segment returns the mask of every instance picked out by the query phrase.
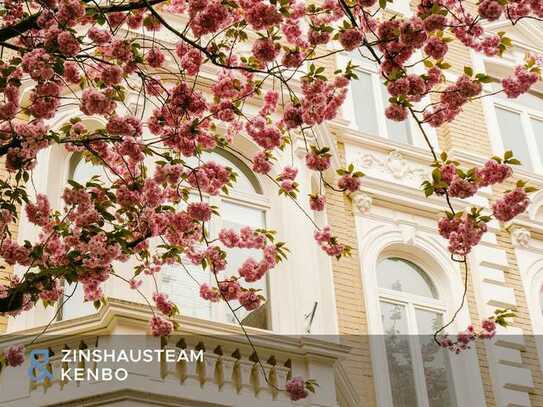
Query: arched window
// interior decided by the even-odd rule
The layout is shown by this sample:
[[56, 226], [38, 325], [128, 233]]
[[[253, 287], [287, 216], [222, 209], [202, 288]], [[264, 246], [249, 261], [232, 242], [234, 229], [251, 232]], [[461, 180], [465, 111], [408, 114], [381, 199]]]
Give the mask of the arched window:
[[[217, 149], [215, 152], [203, 154], [202, 161], [214, 161], [231, 168], [238, 174], [237, 180], [228, 194], [221, 194], [217, 196], [205, 196], [204, 199], [219, 209], [220, 217], [214, 216], [208, 224], [208, 232], [214, 239], [222, 228], [229, 228], [238, 231], [245, 226], [255, 228], [266, 228], [266, 216], [267, 202], [262, 193], [262, 189], [256, 177], [243, 161], [226, 151]], [[180, 308], [182, 314], [207, 319], [232, 323], [236, 322], [231, 312], [224, 303], [213, 304], [199, 297], [199, 285], [206, 282], [212, 286], [216, 286], [215, 280], [208, 269], [204, 270], [199, 266], [192, 265], [189, 261], [185, 261], [182, 267], [177, 266], [163, 267], [160, 276], [161, 290], [166, 293]], [[226, 270], [219, 277], [237, 275], [237, 271], [244, 260], [251, 256], [258, 260], [262, 255], [259, 250], [245, 249], [226, 249], [228, 265]], [[265, 329], [269, 327], [269, 304], [251, 313], [246, 312], [243, 308], [235, 312], [246, 325]], [[263, 296], [269, 299], [267, 279], [263, 279], [257, 282], [243, 285], [250, 288], [260, 289]], [[200, 200], [195, 190], [190, 199]], [[231, 302], [234, 309], [238, 308], [239, 304]]]
[[452, 407], [457, 405], [447, 351], [439, 347], [434, 343], [432, 334], [442, 325], [446, 308], [433, 282], [423, 270], [411, 261], [396, 257], [386, 257], [377, 264], [377, 277], [384, 347], [386, 355], [388, 374], [386, 378], [388, 405], [398, 407], [426, 406], [431, 407]]
[[[92, 302], [84, 302], [84, 292], [82, 284], [71, 283], [73, 284], [65, 284], [64, 291], [64, 305], [61, 304], [62, 309], [59, 313], [59, 319], [66, 319], [75, 318], [94, 313], [96, 310]], [[98, 175], [102, 181], [105, 181], [105, 172], [103, 167], [99, 165], [94, 165], [83, 158], [81, 154], [76, 153], [70, 157], [68, 173], [68, 179], [83, 185], [90, 180], [93, 176]]]

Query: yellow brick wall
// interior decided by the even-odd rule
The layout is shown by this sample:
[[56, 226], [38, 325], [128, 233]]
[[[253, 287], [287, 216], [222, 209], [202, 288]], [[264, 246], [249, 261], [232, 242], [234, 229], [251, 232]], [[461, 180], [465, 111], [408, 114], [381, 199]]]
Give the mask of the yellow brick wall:
[[[343, 258], [339, 261], [333, 260], [333, 266], [334, 286], [336, 299], [339, 330], [343, 343], [352, 347], [352, 351], [344, 365], [350, 380], [357, 392], [362, 407], [371, 407], [376, 405], [374, 389], [374, 385], [368, 336], [368, 326], [364, 301], [362, 282], [358, 257], [354, 215], [351, 201], [342, 193], [338, 193], [328, 189], [326, 195], [328, 206], [328, 222], [340, 240], [353, 248], [352, 257]], [[343, 145], [338, 145], [342, 160], [344, 163], [344, 150]]]
[[[375, 406], [374, 377], [371, 367], [371, 358], [368, 340], [365, 336], [368, 331], [363, 289], [357, 251], [356, 235], [353, 231], [355, 226], [351, 203], [348, 198], [329, 190], [327, 194], [329, 223], [340, 239], [354, 248], [353, 257], [333, 263], [333, 269], [340, 334], [345, 335], [345, 340], [353, 349], [353, 355], [344, 365], [353, 383], [359, 393], [362, 406]], [[489, 157], [493, 154], [481, 100], [474, 100], [466, 106], [456, 120], [436, 130], [441, 150], [459, 149], [483, 157]], [[507, 252], [510, 267], [506, 273], [506, 286], [513, 288], [518, 306], [514, 325], [523, 329], [526, 339], [526, 351], [522, 353], [523, 364], [531, 370], [535, 388], [530, 396], [532, 406], [543, 406], [543, 378], [533, 338], [522, 284], [509, 233], [501, 232], [498, 236], [499, 246]], [[497, 405], [489, 364], [489, 358], [485, 344], [479, 341], [476, 347], [483, 385], [486, 406], [492, 407]], [[472, 65], [470, 53], [464, 47], [453, 42], [447, 60], [452, 65], [451, 74], [462, 75], [464, 66]], [[471, 320], [477, 326], [486, 315], [479, 315], [478, 311], [482, 304], [477, 303], [474, 291], [474, 278], [470, 275], [467, 299]], [[342, 161], [344, 146], [338, 145]]]

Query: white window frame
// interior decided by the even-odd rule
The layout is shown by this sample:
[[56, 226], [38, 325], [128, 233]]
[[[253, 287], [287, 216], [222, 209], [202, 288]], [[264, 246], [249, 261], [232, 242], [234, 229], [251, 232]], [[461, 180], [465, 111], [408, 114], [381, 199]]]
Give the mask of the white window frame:
[[[202, 192], [202, 199], [209, 204], [216, 207], [220, 214], [222, 205], [225, 202], [262, 211], [263, 215], [264, 227], [269, 230], [271, 221], [271, 205], [270, 201], [264, 194], [262, 184], [258, 179], [257, 175], [251, 172], [250, 176], [254, 178], [262, 190], [261, 194], [257, 192], [251, 193], [230, 189], [228, 195], [222, 192], [217, 195], [212, 195]], [[229, 322], [227, 318], [231, 313], [227, 305], [222, 302], [214, 303], [210, 303], [210, 314], [209, 321], [233, 324], [233, 322]], [[266, 299], [266, 303], [261, 306], [266, 307], [267, 318], [267, 325], [266, 330], [273, 330], [271, 314], [271, 284], [268, 272], [264, 277], [267, 292], [263, 294]], [[216, 237], [223, 226], [223, 220], [222, 216], [213, 216], [210, 221], [206, 222], [208, 232], [212, 237]], [[231, 162], [232, 169], [237, 173], [244, 171], [226, 157], [224, 158]], [[199, 195], [197, 188], [188, 188], [191, 193], [195, 195]], [[157, 278], [157, 284], [161, 287], [163, 283], [160, 274]], [[195, 284], [194, 295], [199, 296], [199, 288]], [[185, 266], [193, 266], [187, 258], [184, 262]], [[244, 287], [251, 288], [253, 284], [248, 282]], [[213, 279], [211, 279], [210, 286], [215, 287]], [[185, 272], [182, 266], [178, 266], [182, 269], [181, 272]], [[199, 281], [199, 283], [205, 283], [208, 281]], [[246, 165], [240, 158], [241, 164]], [[207, 268], [206, 273], [211, 273]], [[193, 267], [202, 267], [197, 265]]]
[[[380, 316], [382, 311], [381, 302], [385, 302], [389, 304], [404, 306], [409, 340], [409, 348], [413, 365], [413, 373], [414, 377], [416, 394], [419, 407], [429, 407], [427, 387], [421, 350], [421, 344], [419, 340], [418, 324], [416, 318], [416, 310], [424, 310], [440, 314], [444, 323], [449, 319], [449, 313], [447, 307], [444, 301], [437, 299], [400, 291], [378, 287], [378, 303]], [[386, 350], [384, 326], [381, 318], [379, 318], [379, 333], [381, 331], [379, 351], [383, 353], [380, 357], [383, 362], [383, 368], [386, 373], [382, 378], [382, 382], [381, 387], [388, 406], [394, 406], [393, 402]], [[430, 275], [413, 261], [402, 255], [397, 258], [411, 263], [422, 271], [429, 278], [439, 294], [442, 294]], [[448, 389], [454, 391], [455, 399], [458, 403], [458, 384], [455, 376], [453, 379], [453, 389]], [[449, 357], [449, 365], [453, 365], [450, 355], [444, 350], [445, 357]], [[389, 255], [380, 257], [379, 262], [387, 258], [396, 257]]]
[[[400, 146], [410, 146], [428, 150], [428, 146], [416, 122], [410, 116], [406, 120], [408, 121], [411, 143], [402, 143], [391, 140], [388, 134], [387, 120], [384, 114], [386, 106], [384, 105], [382, 93], [383, 89], [381, 84], [383, 80], [379, 73], [377, 65], [371, 62], [346, 53], [340, 53], [337, 57], [338, 63], [340, 67], [345, 67], [349, 61], [358, 66], [354, 72], [362, 72], [371, 75], [372, 87], [377, 118], [377, 135], [363, 133], [358, 127], [355, 116], [354, 101], [352, 87], [349, 87], [349, 91], [346, 99], [341, 109], [343, 117], [349, 121], [349, 127], [358, 131], [366, 137], [378, 137]], [[427, 125], [423, 124], [424, 129], [432, 145], [435, 149], [439, 149], [437, 135], [434, 129]], [[430, 103], [430, 99], [426, 95], [418, 104], [423, 106]]]
[[[483, 93], [482, 102], [492, 150], [494, 155], [503, 156], [506, 150], [504, 146], [503, 141], [498, 123], [496, 111], [496, 106], [515, 113], [520, 113], [521, 124], [528, 148], [531, 162], [531, 169], [524, 169], [528, 172], [539, 173], [543, 173], [543, 151], [539, 152], [535, 137], [530, 121], [531, 117], [543, 121], [543, 106], [540, 111], [521, 104], [515, 99], [511, 99], [499, 98], [495, 96], [486, 96], [497, 90], [496, 86], [501, 87], [501, 84], [490, 83], [483, 85]], [[516, 47], [505, 54], [505, 58], [491, 57], [486, 57], [471, 50], [471, 55], [473, 62], [473, 68], [478, 72], [484, 73], [490, 76], [496, 76], [496, 72], [503, 70], [511, 73], [516, 66], [522, 64], [526, 53], [534, 51], [527, 48]]]
[[531, 108], [521, 104], [515, 99], [503, 99], [492, 96], [487, 101], [488, 105], [487, 112], [489, 131], [490, 135], [496, 134], [500, 137], [490, 137], [492, 146], [495, 154], [501, 156], [506, 152], [497, 118], [496, 107], [515, 113], [520, 115], [522, 130], [528, 149], [530, 156], [531, 172], [543, 173], [543, 151], [540, 152], [532, 126], [530, 122], [532, 118], [543, 122], [543, 104], [541, 111]]
[[[462, 298], [463, 282], [458, 264], [452, 261], [442, 238], [438, 234], [416, 233], [411, 243], [406, 243], [406, 237], [402, 230], [396, 226], [398, 221], [395, 217], [384, 221], [380, 215], [356, 216], [356, 227], [358, 239], [358, 255], [361, 266], [360, 273], [362, 281], [365, 306], [367, 316], [372, 368], [374, 373], [380, 380], [374, 383], [378, 407], [391, 407], [390, 384], [381, 378], [388, 380], [388, 365], [382, 339], [383, 330], [380, 309], [376, 266], [383, 258], [398, 257], [412, 262], [424, 270], [434, 283], [440, 297], [446, 305], [447, 312], [443, 317], [443, 321], [448, 321], [460, 303]], [[477, 353], [475, 349], [471, 349], [453, 357], [449, 357], [456, 398], [458, 406], [474, 406], [484, 405], [485, 401], [484, 390]], [[444, 331], [449, 334], [455, 334], [472, 323], [467, 305], [458, 314], [456, 320]], [[460, 391], [467, 388], [470, 392]]]

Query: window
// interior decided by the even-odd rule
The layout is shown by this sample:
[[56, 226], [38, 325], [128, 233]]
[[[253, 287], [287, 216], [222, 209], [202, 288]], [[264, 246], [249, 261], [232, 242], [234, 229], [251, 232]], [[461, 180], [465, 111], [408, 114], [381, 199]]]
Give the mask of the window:
[[431, 407], [453, 407], [457, 405], [447, 351], [439, 347], [434, 343], [432, 334], [442, 325], [446, 309], [435, 286], [427, 274], [415, 264], [407, 260], [395, 257], [389, 257], [380, 261], [377, 267], [377, 277], [383, 337], [388, 373], [385, 377], [386, 384], [389, 388], [387, 406], [404, 407], [426, 406]]
[[363, 70], [357, 70], [358, 80], [352, 81], [351, 89], [355, 121], [359, 130], [369, 135], [376, 136], [382, 135], [390, 140], [401, 143], [412, 144], [410, 119], [402, 122], [397, 122], [387, 119], [384, 115], [384, 111], [388, 104], [388, 92], [380, 77], [376, 74]]
[[[216, 206], [221, 216], [212, 218], [208, 225], [208, 231], [212, 237], [216, 237], [221, 228], [230, 228], [238, 231], [243, 227], [266, 228], [266, 200], [263, 196], [261, 187], [251, 170], [239, 159], [233, 155], [223, 150], [219, 150], [204, 155], [203, 160], [207, 161], [212, 160], [234, 169], [238, 176], [236, 183], [228, 195], [210, 196], [205, 197], [211, 205]], [[207, 319], [231, 323], [236, 322], [228, 307], [223, 303], [214, 304], [199, 298], [199, 285], [206, 282], [213, 286], [217, 285], [208, 268], [204, 270], [199, 266], [192, 265], [188, 260], [181, 267], [175, 266], [164, 268], [159, 275], [160, 279], [161, 290], [168, 294], [171, 300], [178, 304], [182, 314]], [[218, 277], [237, 275], [237, 270], [248, 256], [253, 256], [256, 260], [261, 257], [261, 251], [246, 249], [226, 249], [228, 262], [227, 269]], [[247, 312], [242, 308], [235, 313], [243, 320], [245, 325], [261, 328], [268, 328], [268, 303], [252, 313]], [[255, 283], [244, 283], [244, 286], [261, 290], [262, 295], [268, 299], [266, 277]], [[234, 309], [238, 308], [239, 304], [230, 302]], [[198, 196], [194, 194], [192, 199], [199, 200]]]
[[[365, 135], [384, 138], [396, 143], [413, 145], [426, 148], [427, 146], [422, 135], [415, 122], [409, 117], [401, 123], [387, 119], [384, 113], [390, 96], [376, 65], [368, 59], [371, 55], [366, 55], [367, 51], [360, 50], [349, 54], [342, 54], [338, 56], [338, 64], [343, 67], [350, 61], [357, 66], [356, 73], [358, 80], [351, 80], [349, 96], [343, 106], [344, 117], [351, 122], [351, 126], [355, 128]], [[437, 146], [437, 138], [434, 130], [424, 124], [425, 130], [434, 146]], [[427, 97], [420, 102], [422, 107], [427, 104]]]
[[502, 146], [502, 151], [512, 150], [514, 154], [521, 162], [525, 169], [539, 172], [543, 171], [543, 96], [535, 93], [527, 93], [514, 100], [507, 99], [504, 95], [500, 93], [494, 97], [494, 101], [493, 112], [495, 116], [495, 123], [501, 139]]
[[[96, 310], [92, 302], [85, 302], [83, 286], [81, 283], [73, 283], [71, 284], [66, 284], [64, 288], [64, 300], [65, 304], [60, 306], [62, 307], [59, 313], [59, 319], [67, 319], [80, 317], [94, 313]], [[70, 159], [69, 165], [68, 178], [77, 182], [83, 185], [90, 180], [93, 176], [98, 175], [102, 181], [106, 181], [104, 168], [100, 165], [94, 165], [87, 161], [79, 154], [73, 154]]]

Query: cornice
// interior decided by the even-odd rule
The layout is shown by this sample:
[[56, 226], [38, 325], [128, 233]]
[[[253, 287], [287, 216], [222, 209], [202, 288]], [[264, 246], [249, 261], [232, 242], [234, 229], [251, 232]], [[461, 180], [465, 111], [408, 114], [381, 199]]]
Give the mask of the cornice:
[[[148, 322], [153, 314], [147, 305], [114, 298], [108, 298], [107, 302], [96, 314], [54, 323], [47, 330], [47, 334], [35, 341], [36, 346], [47, 343], [47, 347], [54, 343], [60, 345], [64, 343], [68, 337], [77, 335], [78, 337], [108, 335], [114, 333], [114, 328], [119, 325], [127, 325], [141, 329], [141, 334], [148, 334]], [[272, 332], [255, 328], [245, 327], [247, 333], [257, 348], [268, 349], [301, 357], [307, 357], [331, 359], [343, 359], [352, 348], [332, 341], [323, 336], [291, 335], [282, 335]], [[226, 341], [240, 347], [251, 349], [240, 326], [185, 316], [174, 319], [181, 327], [172, 334], [176, 337], [186, 335], [206, 337], [210, 341]], [[44, 327], [40, 326], [25, 330], [7, 333], [0, 336], [0, 348], [6, 343], [16, 341], [21, 344], [21, 337], [26, 338], [28, 343], [43, 331]]]

